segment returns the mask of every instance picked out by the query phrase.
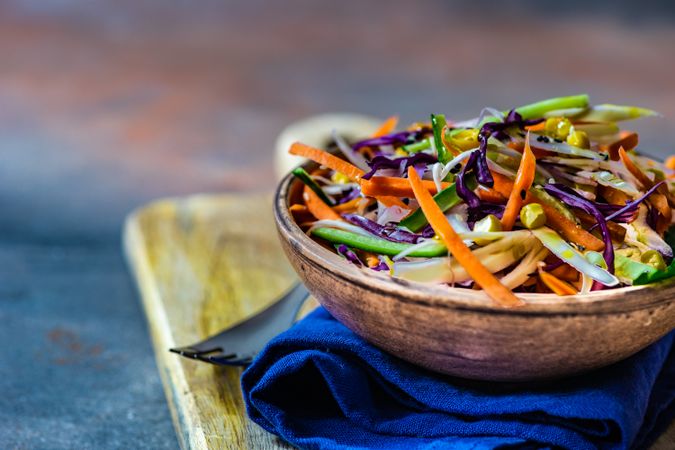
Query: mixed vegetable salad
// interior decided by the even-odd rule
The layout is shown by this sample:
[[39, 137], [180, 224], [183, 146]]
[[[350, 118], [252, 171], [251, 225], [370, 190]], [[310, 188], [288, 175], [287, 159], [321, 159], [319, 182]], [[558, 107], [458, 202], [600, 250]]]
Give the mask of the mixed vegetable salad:
[[299, 167], [292, 172], [304, 184], [302, 200], [290, 206], [294, 218], [313, 239], [333, 249], [353, 265], [405, 279], [471, 289], [483, 289], [495, 302], [508, 307], [520, 304], [517, 292], [569, 295], [623, 286], [645, 284], [675, 276], [669, 229], [675, 204], [675, 158], [661, 163], [636, 153], [638, 134], [620, 129], [617, 123], [658, 114], [640, 107], [605, 104], [590, 106], [587, 94], [549, 99], [506, 111], [485, 107], [477, 118], [460, 122], [449, 121], [442, 114], [432, 114], [429, 122], [416, 123], [398, 132], [396, 117], [389, 118], [371, 138], [350, 144], [334, 131], [335, 154], [299, 143], [292, 144], [290, 154], [303, 156], [321, 165], [310, 173]]

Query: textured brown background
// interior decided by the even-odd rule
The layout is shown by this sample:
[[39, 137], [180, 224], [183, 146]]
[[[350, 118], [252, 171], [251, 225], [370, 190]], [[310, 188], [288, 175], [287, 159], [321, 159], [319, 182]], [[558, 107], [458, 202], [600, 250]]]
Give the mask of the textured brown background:
[[499, 7], [483, 0], [464, 5], [457, 2], [259, 1], [29, 1], [0, 1], [0, 322], [0, 343], [6, 344], [0, 353], [0, 441], [3, 447], [137, 447], [141, 442], [153, 447], [176, 447], [137, 302], [119, 254], [119, 229], [126, 211], [153, 198], [204, 191], [267, 190], [273, 188], [272, 144], [284, 124], [307, 115], [330, 111], [353, 111], [385, 116], [397, 112], [406, 120], [426, 117], [431, 110], [459, 118], [473, 116], [485, 105], [505, 108], [548, 96], [587, 92], [598, 102], [634, 103], [660, 110], [666, 117], [636, 124], [647, 152], [664, 155], [675, 151], [675, 14], [667, 2], [510, 2]]

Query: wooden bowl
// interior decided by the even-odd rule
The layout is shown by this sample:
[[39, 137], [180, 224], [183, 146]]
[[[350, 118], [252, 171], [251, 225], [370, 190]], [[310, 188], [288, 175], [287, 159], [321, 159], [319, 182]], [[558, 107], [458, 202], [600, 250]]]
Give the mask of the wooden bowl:
[[[276, 224], [283, 248], [293, 267], [308, 289], [335, 318], [367, 341], [402, 359], [437, 372], [471, 379], [505, 381], [522, 381], [562, 377], [608, 365], [628, 357], [659, 339], [675, 327], [675, 282], [669, 281], [646, 286], [621, 288], [568, 297], [543, 294], [519, 295], [527, 304], [514, 310], [498, 307], [481, 291], [424, 284], [397, 279], [375, 271], [360, 269], [311, 239], [298, 227], [288, 210], [289, 199], [298, 198], [301, 186], [290, 174], [281, 181], [274, 202]], [[307, 163], [306, 167], [309, 171], [317, 165]]]

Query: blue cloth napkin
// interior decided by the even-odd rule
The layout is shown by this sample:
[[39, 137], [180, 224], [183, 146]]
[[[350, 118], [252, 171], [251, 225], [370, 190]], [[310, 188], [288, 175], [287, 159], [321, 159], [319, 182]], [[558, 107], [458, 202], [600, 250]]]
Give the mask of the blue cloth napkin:
[[248, 414], [256, 423], [290, 443], [302, 448], [333, 449], [447, 449], [538, 448], [560, 447], [573, 449], [618, 448], [644, 448], [669, 424], [675, 415], [675, 351], [671, 351], [675, 332], [627, 360], [591, 373], [543, 385], [473, 382], [435, 374], [400, 360], [367, 343], [338, 322], [323, 308], [319, 308], [287, 331], [273, 339], [242, 376], [242, 386]]

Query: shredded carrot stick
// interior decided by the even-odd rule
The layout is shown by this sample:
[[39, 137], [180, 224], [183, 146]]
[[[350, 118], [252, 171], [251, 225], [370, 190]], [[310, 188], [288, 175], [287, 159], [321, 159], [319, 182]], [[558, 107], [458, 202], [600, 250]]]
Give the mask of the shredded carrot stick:
[[[657, 232], [662, 233], [669, 227], [672, 217], [672, 210], [669, 205], [670, 195], [667, 185], [663, 184], [657, 190], [657, 192], [649, 196], [647, 200], [659, 213], [659, 217], [656, 224]], [[629, 172], [643, 185], [644, 189], [648, 189], [654, 186], [654, 182], [633, 162], [623, 147], [620, 147], [618, 153], [622, 162]]]
[[[353, 165], [325, 151], [297, 142], [290, 147], [289, 153], [296, 155], [305, 157], [338, 172], [345, 174], [351, 179], [358, 181], [364, 173], [364, 171]], [[379, 193], [373, 192], [369, 194], [364, 192], [364, 194], [377, 197], [385, 206], [398, 206], [404, 208], [408, 208], [401, 200], [395, 197], [402, 197], [402, 195], [396, 195], [395, 193], [383, 192]], [[400, 179], [405, 184], [407, 189], [410, 190], [405, 180]]]
[[[626, 229], [620, 225], [612, 221], [608, 221], [607, 224], [611, 238], [614, 241], [621, 243], [625, 240]], [[583, 211], [578, 210], [574, 213], [580, 219], [581, 224], [589, 228], [597, 224], [597, 219], [593, 216]]]
[[672, 219], [672, 210], [665, 195], [658, 193], [654, 193], [646, 200], [659, 212], [656, 222], [656, 230], [659, 234], [663, 234], [670, 226]]
[[632, 200], [627, 194], [615, 188], [608, 186], [598, 185], [598, 194], [604, 198], [608, 203], [622, 206], [626, 205], [627, 201]]
[[303, 192], [303, 198], [310, 213], [319, 220], [343, 220], [331, 207], [321, 200], [318, 196], [312, 189], [305, 185]]
[[[536, 159], [544, 158], [550, 156], [555, 156], [555, 153], [550, 151], [539, 148], [536, 147], [536, 142], [531, 144], [531, 149]], [[513, 142], [508, 142], [507, 146], [512, 149], [522, 153], [525, 147], [525, 143], [520, 141]]]
[[486, 202], [497, 204], [503, 204], [507, 202], [507, 197], [503, 196], [500, 192], [492, 188], [484, 188], [482, 185], [476, 192], [480, 199]]
[[507, 143], [507, 146], [512, 149], [517, 151], [522, 152], [524, 148], [524, 143], [520, 141], [511, 141]]
[[[646, 191], [652, 187], [653, 187], [654, 183], [644, 172], [644, 171], [635, 164], [629, 156], [626, 151], [622, 146], [618, 151], [619, 157], [622, 162], [626, 168], [643, 186]], [[657, 189], [658, 192], [664, 195], [668, 193], [668, 187], [664, 184]]]
[[549, 272], [552, 275], [564, 281], [573, 282], [579, 279], [580, 272], [573, 267], [568, 264], [564, 264], [560, 266]]
[[618, 149], [618, 154], [620, 159], [628, 171], [642, 184], [645, 189], [649, 189], [653, 186], [652, 182], [649, 178], [631, 159], [624, 148], [622, 147]]
[[514, 188], [511, 190], [501, 222], [504, 231], [510, 231], [513, 227], [531, 186], [534, 180], [536, 165], [536, 160], [529, 143], [529, 131], [525, 141], [525, 145], [519, 167], [514, 184]]
[[546, 121], [543, 121], [537, 124], [527, 126], [524, 128], [528, 131], [539, 131], [544, 130], [546, 125]]
[[[580, 227], [574, 222], [564, 216], [553, 207], [543, 202], [536, 202], [541, 204], [546, 216], [548, 226], [558, 232], [566, 239], [589, 250], [600, 251], [604, 248], [604, 242], [590, 233]], [[526, 200], [526, 203], [534, 203], [536, 201], [530, 194]]]
[[[403, 178], [375, 176], [368, 180], [361, 180], [361, 187], [363, 195], [374, 196], [388, 196], [412, 198], [414, 194], [407, 180]], [[436, 186], [434, 182], [429, 180], [421, 180], [426, 189], [430, 190], [434, 195], [437, 191]], [[443, 182], [441, 185], [443, 190], [451, 184]]]
[[544, 271], [540, 271], [539, 276], [541, 280], [544, 284], [547, 287], [557, 295], [560, 296], [573, 295], [578, 294], [578, 291], [568, 283], [559, 279], [553, 275]]
[[450, 225], [442, 211], [435, 202], [429, 191], [424, 185], [413, 167], [409, 167], [408, 174], [410, 185], [417, 200], [424, 214], [434, 230], [439, 235], [454, 258], [462, 265], [477, 284], [499, 305], [505, 307], [519, 306], [524, 303], [507, 288], [490, 272], [470, 250]]
[[319, 149], [297, 142], [296, 142], [291, 145], [289, 152], [291, 154], [305, 157], [320, 164], [338, 172], [342, 173], [353, 180], [358, 180], [365, 172], [359, 168], [323, 150]]
[[514, 184], [512, 180], [505, 176], [497, 172], [491, 171], [494, 180], [493, 189], [503, 196], [504, 198], [508, 199], [513, 188]]
[[443, 128], [441, 132], [441, 138], [442, 142], [449, 151], [455, 156], [456, 156], [462, 151], [458, 148], [453, 144], [447, 140], [447, 131], [450, 127], [446, 124]]
[[341, 204], [332, 207], [333, 211], [342, 213], [343, 212], [351, 212], [355, 210], [358, 206], [361, 199], [362, 198], [358, 197], [351, 200]]
[[[597, 251], [604, 249], [604, 242], [581, 228], [575, 223], [567, 218], [553, 207], [543, 202], [538, 202], [535, 197], [528, 192], [524, 204], [535, 203], [539, 203], [542, 207], [546, 216], [547, 221], [547, 225], [559, 233], [569, 241], [582, 246], [587, 249]], [[492, 171], [494, 183], [493, 187], [496, 191], [505, 196], [509, 196], [514, 189], [514, 184], [510, 179], [503, 175]]]
[[397, 125], [399, 120], [397, 116], [391, 116], [382, 123], [382, 124], [372, 136], [372, 138], [376, 138], [392, 133], [395, 129]]
[[637, 146], [639, 142], [637, 133], [629, 131], [621, 131], [619, 134], [619, 139], [616, 141], [606, 145], [600, 145], [599, 148], [600, 150], [608, 153], [611, 160], [618, 161], [620, 158], [620, 149], [623, 148], [628, 150], [632, 150]]

